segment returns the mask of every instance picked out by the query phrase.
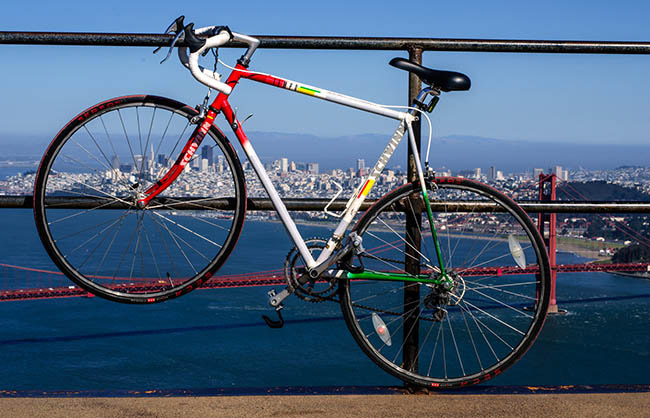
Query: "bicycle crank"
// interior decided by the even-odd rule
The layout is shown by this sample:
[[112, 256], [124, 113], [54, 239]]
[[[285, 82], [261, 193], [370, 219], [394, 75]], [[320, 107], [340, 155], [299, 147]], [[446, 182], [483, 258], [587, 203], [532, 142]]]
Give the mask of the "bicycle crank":
[[[289, 253], [286, 258], [284, 268], [285, 279], [289, 287], [294, 291], [295, 295], [303, 300], [316, 303], [331, 299], [336, 292], [337, 288], [337, 281], [335, 277], [330, 276], [323, 274], [315, 278], [310, 277], [306, 272], [303, 261], [296, 247], [294, 247]], [[328, 241], [319, 238], [306, 239], [305, 243], [310, 252], [317, 253], [324, 249]]]

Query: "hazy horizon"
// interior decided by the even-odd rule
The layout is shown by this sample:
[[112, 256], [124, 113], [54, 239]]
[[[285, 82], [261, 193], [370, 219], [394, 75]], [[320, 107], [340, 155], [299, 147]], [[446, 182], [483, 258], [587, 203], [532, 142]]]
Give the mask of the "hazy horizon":
[[[650, 145], [626, 144], [596, 144], [588, 145], [566, 142], [539, 142], [482, 137], [456, 134], [442, 137], [434, 137], [431, 148], [431, 166], [438, 168], [445, 167], [455, 171], [494, 166], [505, 172], [530, 172], [535, 167], [546, 169], [557, 165], [571, 169], [611, 169], [626, 165], [647, 167], [649, 163], [647, 157], [650, 153]], [[297, 162], [318, 162], [321, 170], [354, 167], [357, 159], [363, 158], [367, 165], [372, 165], [388, 141], [388, 135], [374, 134], [365, 134], [341, 136], [323, 136], [293, 133], [252, 131], [247, 135], [264, 163], [284, 157]], [[0, 150], [0, 160], [11, 160], [40, 159], [50, 141], [39, 136], [25, 135], [17, 139], [19, 147], [7, 147], [10, 136], [0, 135], [0, 144], [6, 144]], [[406, 166], [406, 136], [389, 162], [388, 167]], [[234, 140], [233, 145], [244, 161], [240, 146]], [[422, 155], [426, 152], [426, 136], [422, 142]], [[235, 139], [233, 134], [227, 135], [230, 140]]]

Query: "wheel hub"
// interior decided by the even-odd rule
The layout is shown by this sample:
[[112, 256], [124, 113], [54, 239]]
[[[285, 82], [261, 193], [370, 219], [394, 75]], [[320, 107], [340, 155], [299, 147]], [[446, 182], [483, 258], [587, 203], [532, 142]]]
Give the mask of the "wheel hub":
[[[428, 285], [430, 291], [424, 298], [423, 303], [426, 309], [432, 310], [432, 316], [435, 321], [442, 321], [445, 317], [447, 312], [446, 307], [458, 305], [464, 297], [465, 291], [465, 281], [457, 272], [446, 272], [447, 279], [443, 279], [441, 283], [432, 285]], [[438, 277], [432, 277], [432, 279], [442, 280], [439, 274]]]

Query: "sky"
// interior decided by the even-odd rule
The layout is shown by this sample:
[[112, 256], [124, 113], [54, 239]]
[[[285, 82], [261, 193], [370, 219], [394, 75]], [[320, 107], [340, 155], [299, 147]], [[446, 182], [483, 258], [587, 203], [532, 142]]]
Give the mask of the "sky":
[[[2, 31], [74, 31], [142, 33], [161, 33], [174, 18], [181, 14], [198, 26], [229, 25], [233, 31], [254, 35], [320, 35], [455, 38], [650, 41], [650, 1], [493, 1], [475, 0], [454, 2], [429, 0], [411, 4], [379, 1], [251, 1], [240, 3], [169, 1], [54, 2], [36, 0], [3, 4]], [[463, 72], [472, 79], [471, 91], [444, 94], [434, 114], [434, 136], [466, 135], [520, 141], [556, 142], [586, 144], [650, 144], [650, 55], [600, 55], [424, 52], [424, 66]], [[207, 89], [196, 82], [174, 56], [163, 65], [159, 65], [161, 55], [153, 55], [151, 48], [0, 45], [0, 84], [2, 124], [0, 128], [0, 145], [16, 144], [23, 137], [50, 138], [75, 115], [99, 101], [123, 95], [147, 93], [168, 96], [192, 105], [200, 103]], [[260, 49], [254, 57], [250, 68], [383, 104], [406, 104], [407, 73], [387, 65], [391, 57], [408, 55], [399, 51], [292, 51]], [[240, 119], [253, 112], [245, 130], [335, 136], [393, 132], [395, 121], [250, 82], [243, 81], [229, 99], [239, 110]], [[234, 63], [242, 51], [221, 50], [224, 61]]]

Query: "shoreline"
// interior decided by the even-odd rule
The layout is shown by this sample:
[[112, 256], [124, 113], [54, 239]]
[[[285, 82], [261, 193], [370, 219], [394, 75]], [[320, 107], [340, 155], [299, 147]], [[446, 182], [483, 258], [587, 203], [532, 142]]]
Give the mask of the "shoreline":
[[[565, 243], [558, 241], [557, 244], [557, 252], [563, 252], [588, 259], [588, 263], [602, 261], [611, 261], [611, 256], [605, 257], [601, 257], [598, 250], [588, 248], [578, 245], [570, 243]], [[324, 222], [312, 221], [301, 219], [294, 219], [295, 224], [301, 226], [307, 226], [327, 228], [333, 231], [337, 224], [336, 222]], [[502, 241], [506, 241], [506, 238], [498, 238], [476, 235], [451, 234], [452, 237], [460, 237], [470, 239], [475, 239], [486, 240], [490, 239]], [[268, 222], [281, 224], [281, 221], [276, 219], [250, 219], [246, 221]], [[385, 228], [378, 228], [387, 232], [389, 230]], [[593, 242], [589, 240], [583, 240], [583, 242]], [[604, 244], [605, 248], [609, 243], [605, 242]]]

